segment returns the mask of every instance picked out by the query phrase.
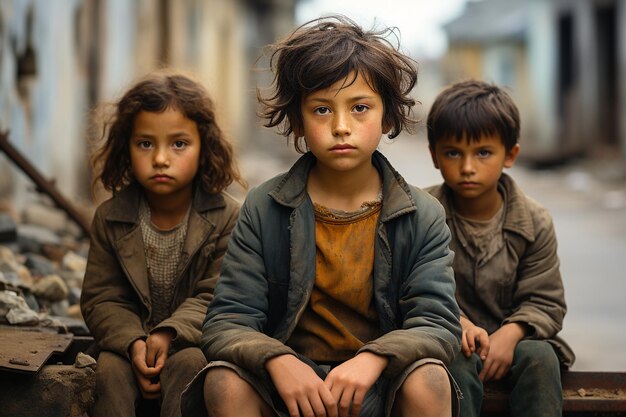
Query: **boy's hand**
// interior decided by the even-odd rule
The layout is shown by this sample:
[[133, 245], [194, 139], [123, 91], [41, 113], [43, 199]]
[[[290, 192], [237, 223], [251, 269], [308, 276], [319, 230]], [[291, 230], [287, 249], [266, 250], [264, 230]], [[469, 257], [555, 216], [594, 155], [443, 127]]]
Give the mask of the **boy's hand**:
[[470, 357], [475, 351], [484, 362], [487, 357], [490, 349], [490, 343], [489, 336], [486, 330], [473, 324], [470, 320], [462, 316], [461, 315], [462, 335], [462, 352], [466, 357]]
[[526, 328], [522, 325], [518, 323], [507, 323], [490, 336], [491, 347], [487, 358], [484, 362], [484, 366], [479, 375], [480, 381], [498, 380], [502, 378], [509, 370], [513, 359], [514, 353], [517, 343], [523, 339], [526, 334]]
[[361, 352], [353, 358], [332, 369], [326, 378], [324, 383], [330, 390], [336, 402], [339, 406], [339, 417], [357, 417], [360, 412], [362, 404], [366, 394], [380, 376], [388, 363], [388, 358], [369, 352]]
[[334, 417], [338, 417], [337, 403], [330, 391], [312, 368], [291, 354], [285, 354], [272, 358], [266, 362], [266, 368], [280, 396], [287, 407], [291, 417]]
[[143, 398], [148, 399], [156, 399], [160, 397], [160, 384], [158, 377], [160, 370], [153, 367], [149, 367], [146, 361], [146, 343], [143, 339], [138, 339], [131, 345], [130, 350], [131, 365]]

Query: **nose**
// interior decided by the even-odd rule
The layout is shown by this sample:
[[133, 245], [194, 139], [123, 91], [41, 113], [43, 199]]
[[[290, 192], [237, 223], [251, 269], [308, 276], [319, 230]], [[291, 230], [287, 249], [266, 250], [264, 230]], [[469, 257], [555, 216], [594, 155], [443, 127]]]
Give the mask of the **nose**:
[[475, 169], [473, 160], [470, 156], [466, 156], [462, 158], [461, 173], [464, 175], [470, 175], [475, 173]]
[[332, 130], [333, 136], [340, 137], [350, 135], [351, 131], [349, 120], [348, 116], [341, 112], [336, 112], [333, 118], [333, 123]]
[[163, 147], [157, 147], [155, 150], [153, 160], [153, 165], [156, 167], [168, 167], [170, 163], [169, 158], [169, 154], [167, 149]]

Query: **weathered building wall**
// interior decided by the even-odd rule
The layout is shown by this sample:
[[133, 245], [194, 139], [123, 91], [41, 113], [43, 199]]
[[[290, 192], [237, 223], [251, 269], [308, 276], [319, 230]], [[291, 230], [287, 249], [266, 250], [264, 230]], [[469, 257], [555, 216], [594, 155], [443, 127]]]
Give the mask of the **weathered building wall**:
[[[47, 178], [54, 179], [60, 192], [75, 203], [91, 202], [90, 182], [91, 174], [88, 158], [93, 146], [86, 131], [95, 106], [118, 98], [131, 83], [152, 69], [166, 67], [183, 70], [204, 83], [217, 103], [219, 123], [240, 149], [245, 149], [259, 136], [255, 89], [258, 79], [252, 68], [261, 53], [261, 46], [273, 41], [293, 27], [295, 0], [135, 0], [66, 0], [59, 2], [40, 0], [3, 0], [0, 4], [0, 129], [11, 131], [10, 140]], [[9, 200], [19, 208], [30, 200], [39, 198], [33, 191], [28, 180], [0, 153], [0, 200]]]

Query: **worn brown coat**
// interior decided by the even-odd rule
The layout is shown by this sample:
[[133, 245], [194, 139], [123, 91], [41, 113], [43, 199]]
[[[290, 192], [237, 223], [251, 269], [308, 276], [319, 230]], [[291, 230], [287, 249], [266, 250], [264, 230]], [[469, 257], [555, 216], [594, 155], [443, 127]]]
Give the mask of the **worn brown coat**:
[[160, 328], [175, 329], [176, 335], [172, 342], [172, 349], [177, 350], [199, 344], [202, 322], [213, 293], [229, 237], [239, 212], [239, 204], [226, 193], [214, 195], [200, 192], [195, 193], [189, 218], [188, 229], [177, 274], [176, 288], [172, 303], [174, 313], [151, 330], [147, 327], [152, 307], [144, 249], [138, 215], [141, 192], [137, 186], [130, 186], [102, 204], [97, 210], [92, 224], [90, 249], [81, 298], [81, 309], [87, 325], [94, 337], [100, 350], [106, 350], [128, 357], [128, 349], [135, 340], [147, 337], [150, 331]]
[[557, 334], [561, 329], [567, 309], [564, 294], [564, 289], [559, 269], [560, 263], [557, 254], [557, 241], [552, 219], [548, 211], [537, 202], [525, 195], [509, 175], [502, 174], [499, 185], [504, 201], [503, 246], [494, 254], [477, 264], [466, 249], [468, 243], [455, 231], [451, 190], [444, 184], [426, 189], [441, 202], [446, 211], [446, 220], [453, 233], [450, 247], [455, 253], [453, 266], [455, 275], [457, 300], [463, 314], [475, 324], [487, 330], [490, 334], [506, 323], [516, 322], [528, 325], [533, 330], [526, 338], [547, 340], [555, 347], [561, 363], [566, 366], [571, 366], [576, 358], [573, 351]]

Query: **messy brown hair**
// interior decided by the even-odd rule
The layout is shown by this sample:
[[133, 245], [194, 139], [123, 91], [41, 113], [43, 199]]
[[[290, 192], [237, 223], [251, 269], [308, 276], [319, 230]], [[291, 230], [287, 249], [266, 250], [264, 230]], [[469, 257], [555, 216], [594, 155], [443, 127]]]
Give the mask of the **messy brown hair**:
[[438, 95], [430, 109], [427, 119], [427, 132], [430, 149], [434, 149], [437, 141], [446, 138], [454, 137], [459, 141], [464, 138], [468, 141], [479, 141], [481, 136], [492, 135], [499, 135], [506, 150], [510, 151], [518, 142], [520, 133], [520, 118], [518, 109], [510, 95], [502, 88], [496, 85], [476, 80], [465, 80], [453, 84], [445, 89]]
[[[312, 20], [299, 27], [284, 39], [270, 46], [270, 66], [274, 74], [271, 92], [266, 98], [258, 90], [257, 95], [260, 103], [264, 106], [261, 115], [266, 120], [265, 127], [279, 127], [279, 132], [285, 136], [296, 135], [303, 131], [303, 123], [300, 106], [302, 99], [311, 93], [328, 87], [352, 74], [354, 78], [345, 82], [343, 88], [348, 87], [359, 74], [366, 80], [372, 89], [381, 96], [384, 106], [383, 123], [390, 139], [395, 138], [403, 130], [410, 131], [416, 122], [412, 117], [412, 108], [416, 102], [410, 95], [417, 81], [416, 62], [399, 50], [397, 29], [391, 28], [367, 31], [345, 16], [337, 15]], [[299, 137], [294, 137], [295, 149], [302, 153], [306, 149]], [[391, 34], [395, 41], [388, 40]]]
[[215, 106], [206, 89], [198, 82], [185, 75], [164, 70], [151, 73], [131, 87], [113, 106], [114, 112], [103, 124], [102, 134], [103, 144], [93, 153], [92, 162], [96, 170], [96, 175], [93, 181], [94, 188], [99, 180], [106, 190], [114, 194], [136, 180], [132, 175], [129, 143], [135, 118], [140, 111], [161, 112], [171, 108], [179, 111], [187, 118], [195, 122], [198, 130], [201, 142], [200, 160], [194, 182], [208, 193], [218, 193], [225, 190], [234, 180], [246, 188], [246, 182], [241, 176], [235, 162], [233, 148], [216, 122]]

